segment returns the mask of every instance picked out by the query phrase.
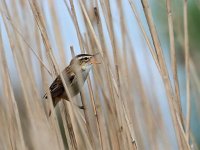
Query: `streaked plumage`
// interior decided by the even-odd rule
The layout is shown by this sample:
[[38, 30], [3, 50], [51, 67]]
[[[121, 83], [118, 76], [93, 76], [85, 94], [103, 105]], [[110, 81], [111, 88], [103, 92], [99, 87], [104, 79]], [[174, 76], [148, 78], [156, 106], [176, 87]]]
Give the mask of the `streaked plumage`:
[[[77, 95], [80, 91], [88, 75], [90, 70], [92, 67], [92, 65], [96, 63], [94, 58], [96, 54], [95, 55], [85, 54], [81, 54], [79, 55], [78, 55], [71, 60], [70, 65], [63, 70], [62, 74], [71, 96], [73, 96]], [[67, 94], [66, 93], [60, 77], [60, 74], [53, 82], [50, 87], [50, 91], [52, 98], [54, 107], [61, 99], [69, 100], [67, 99], [69, 99]], [[47, 95], [45, 95], [46, 100], [47, 99]]]

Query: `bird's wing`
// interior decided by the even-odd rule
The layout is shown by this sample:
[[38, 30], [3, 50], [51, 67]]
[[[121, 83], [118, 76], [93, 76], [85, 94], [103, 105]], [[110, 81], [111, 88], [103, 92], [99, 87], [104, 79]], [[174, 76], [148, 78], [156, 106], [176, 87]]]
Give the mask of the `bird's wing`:
[[64, 91], [64, 87], [62, 83], [62, 81], [60, 77], [61, 76], [58, 76], [51, 85], [50, 87], [50, 91], [52, 96], [52, 98], [62, 95]]
[[[58, 76], [51, 85], [50, 87], [50, 91], [53, 98], [54, 97], [61, 96], [65, 90], [61, 79], [60, 76]], [[76, 75], [73, 73], [69, 74], [67, 74], [67, 79], [69, 83], [69, 84], [66, 85], [70, 85], [75, 81]]]

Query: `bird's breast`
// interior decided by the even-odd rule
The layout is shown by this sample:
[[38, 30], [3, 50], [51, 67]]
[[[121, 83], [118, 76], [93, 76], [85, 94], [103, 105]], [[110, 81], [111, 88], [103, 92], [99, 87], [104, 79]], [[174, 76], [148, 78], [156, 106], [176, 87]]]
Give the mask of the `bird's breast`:
[[83, 75], [79, 77], [77, 76], [78, 79], [74, 81], [74, 83], [70, 86], [72, 87], [71, 92], [72, 96], [76, 95], [80, 92], [82, 87], [83, 87], [85, 80], [86, 80], [89, 73], [89, 71], [84, 71], [84, 73], [83, 71], [81, 75]]

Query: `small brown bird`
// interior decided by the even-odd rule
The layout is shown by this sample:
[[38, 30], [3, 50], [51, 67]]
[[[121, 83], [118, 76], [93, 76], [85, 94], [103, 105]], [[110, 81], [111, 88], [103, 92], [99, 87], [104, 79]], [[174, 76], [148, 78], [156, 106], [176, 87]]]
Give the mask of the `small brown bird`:
[[[65, 68], [62, 72], [65, 82], [68, 88], [69, 92], [72, 97], [76, 95], [80, 92], [83, 85], [89, 73], [89, 72], [93, 66], [93, 64], [98, 64], [100, 63], [96, 61], [95, 56], [99, 53], [97, 53], [93, 55], [87, 54], [81, 54], [76, 56], [71, 60], [70, 65]], [[62, 99], [69, 100], [69, 98], [66, 92], [60, 76], [60, 74], [53, 82], [50, 87], [50, 91], [53, 102], [54, 108], [58, 102]], [[47, 94], [46, 93], [43, 97], [47, 99]], [[79, 108], [82, 108], [80, 105]]]

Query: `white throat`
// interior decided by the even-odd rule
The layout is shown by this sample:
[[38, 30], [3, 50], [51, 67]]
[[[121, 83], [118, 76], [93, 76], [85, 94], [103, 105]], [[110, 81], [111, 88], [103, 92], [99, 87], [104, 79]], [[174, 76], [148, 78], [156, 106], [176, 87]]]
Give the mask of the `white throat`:
[[89, 65], [85, 67], [80, 68], [82, 69], [82, 78], [85, 80], [87, 77], [89, 72], [92, 67], [92, 65]]

